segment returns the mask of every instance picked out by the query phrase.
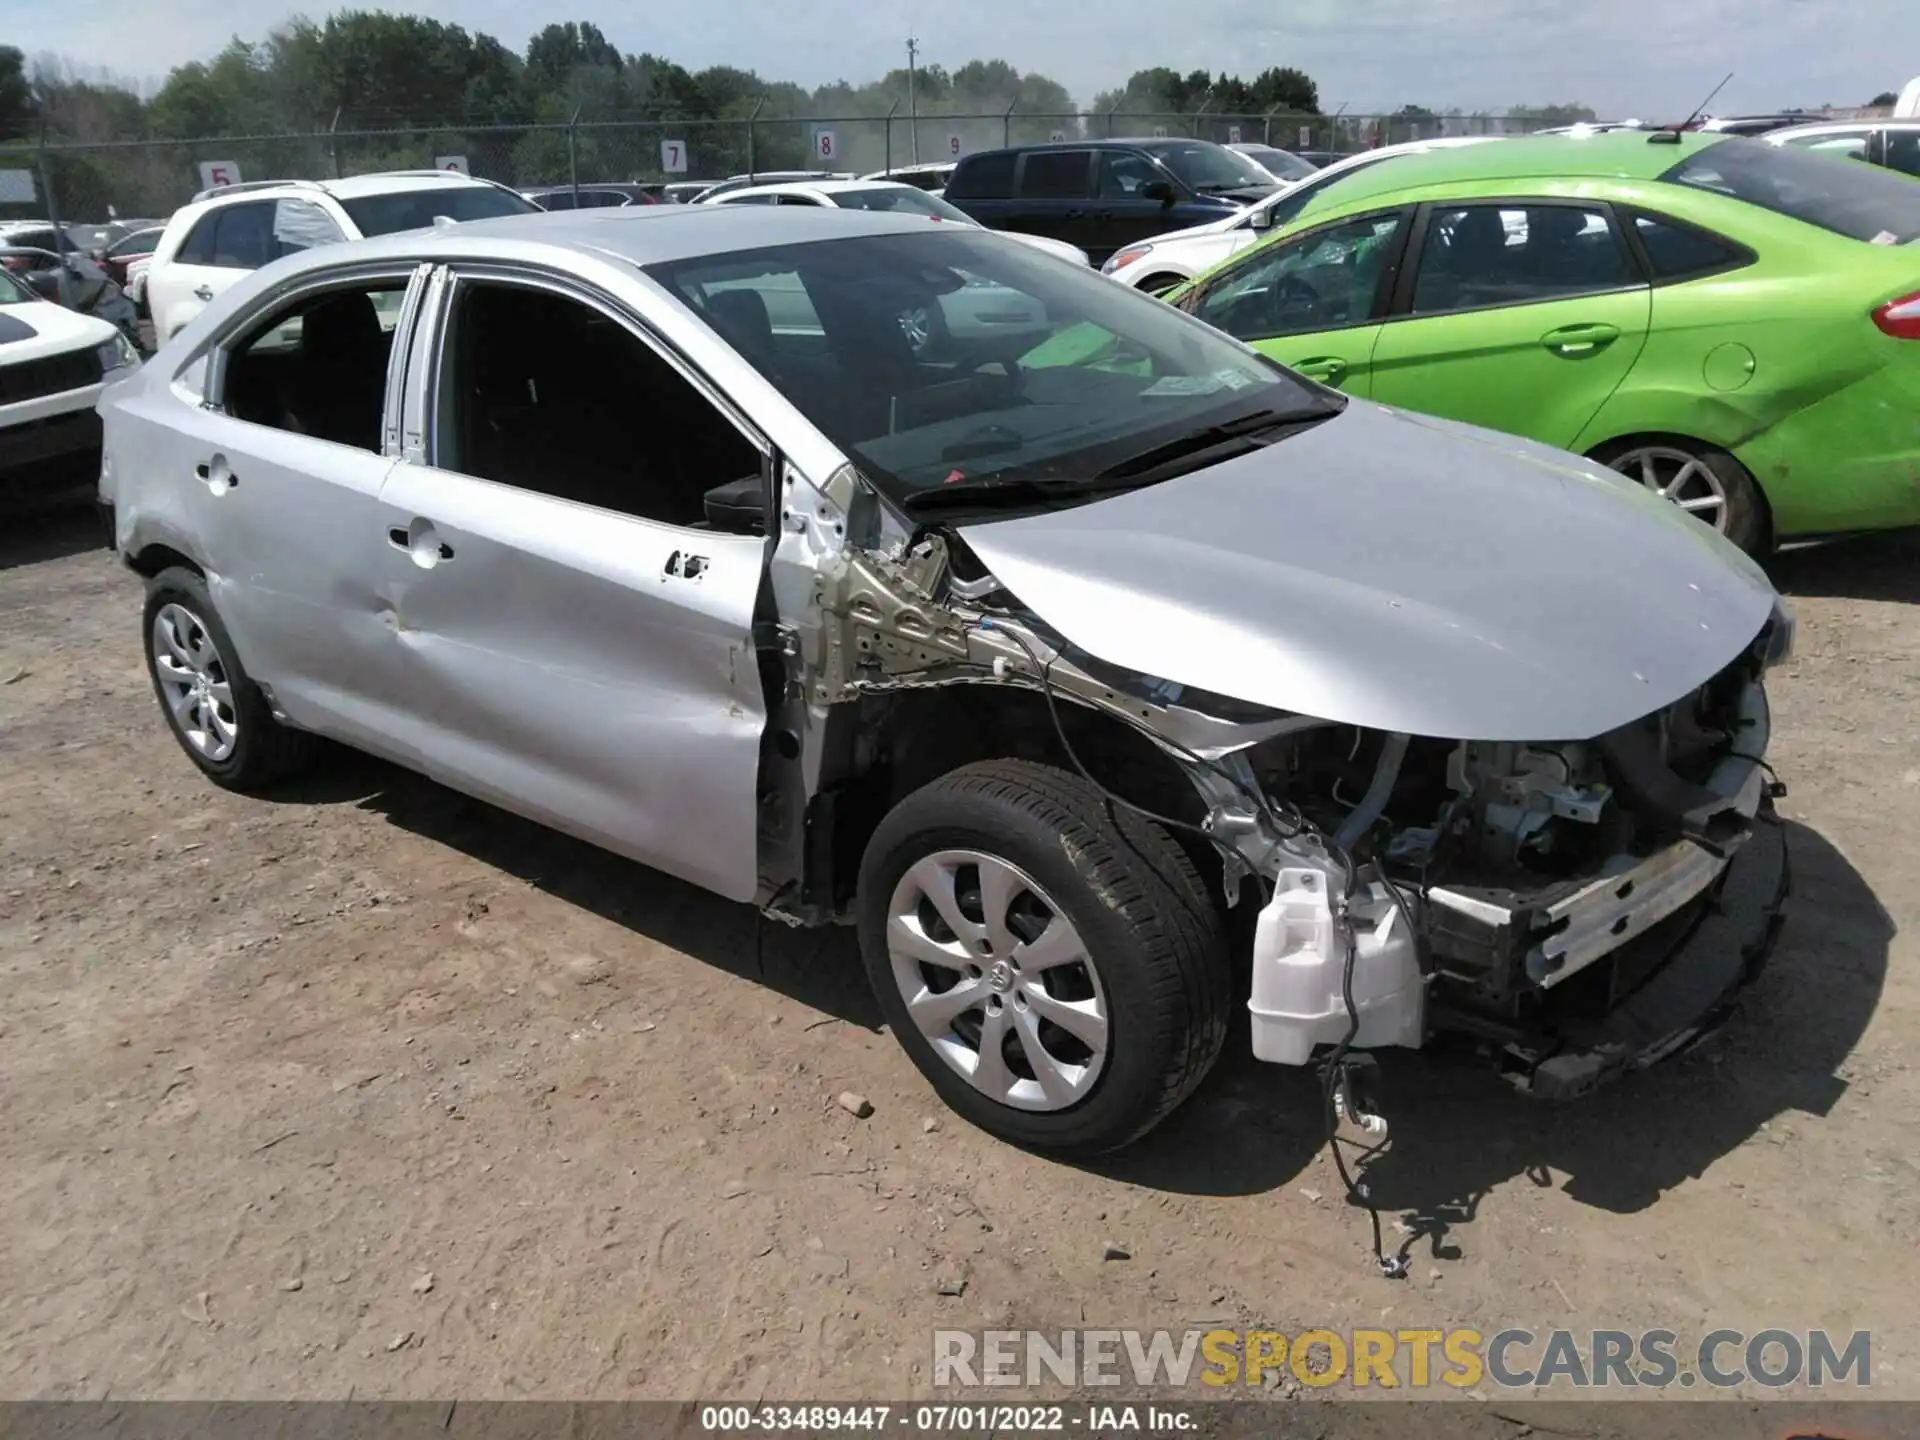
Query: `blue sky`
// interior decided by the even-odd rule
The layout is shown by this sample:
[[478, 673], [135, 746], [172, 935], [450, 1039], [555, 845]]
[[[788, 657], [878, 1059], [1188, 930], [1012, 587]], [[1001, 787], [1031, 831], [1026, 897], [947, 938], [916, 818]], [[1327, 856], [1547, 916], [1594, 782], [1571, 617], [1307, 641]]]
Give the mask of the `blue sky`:
[[[1737, 76], [1713, 107], [1724, 114], [1790, 105], [1857, 104], [1920, 73], [1920, 0], [1217, 0], [1181, 7], [1164, 0], [1115, 0], [1069, 5], [1019, 0], [850, 4], [845, 0], [701, 0], [697, 3], [582, 0], [536, 11], [512, 0], [421, 0], [405, 7], [521, 44], [536, 24], [563, 18], [593, 19], [624, 50], [663, 53], [692, 68], [725, 62], [809, 85], [841, 78], [861, 82], [904, 62], [904, 40], [911, 26], [927, 60], [951, 64], [982, 55], [1051, 74], [1084, 102], [1136, 69], [1156, 64], [1250, 74], [1270, 64], [1295, 64], [1317, 78], [1325, 105], [1362, 113], [1417, 102], [1433, 107], [1500, 108], [1519, 103], [1584, 102], [1611, 118], [1683, 116], [1729, 69]], [[254, 39], [278, 19], [274, 5], [236, 7], [222, 0], [70, 0], [34, 6], [9, 2], [3, 39], [33, 54], [55, 51], [74, 63], [156, 81], [171, 66], [216, 51], [241, 19]]]

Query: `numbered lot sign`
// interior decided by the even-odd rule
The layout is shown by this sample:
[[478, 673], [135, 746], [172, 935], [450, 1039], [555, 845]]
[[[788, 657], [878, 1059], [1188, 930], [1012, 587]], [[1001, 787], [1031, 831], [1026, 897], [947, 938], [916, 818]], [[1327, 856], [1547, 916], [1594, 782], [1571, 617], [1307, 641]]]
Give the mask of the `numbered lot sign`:
[[949, 155], [952, 158], [959, 158], [964, 152], [964, 145], [962, 136], [956, 133], [948, 135], [947, 139]]
[[1050, 141], [1053, 143], [1062, 143], [1066, 141], [1068, 137], [1066, 132], [1062, 130], [1055, 130], [1050, 133]]
[[441, 171], [457, 173], [464, 175], [469, 174], [467, 157], [463, 155], [436, 156], [435, 167]]
[[1153, 133], [1156, 138], [1166, 138], [1169, 133], [1168, 128], [1164, 125], [1155, 127]]
[[1238, 126], [1230, 126], [1228, 129], [1228, 142], [1231, 144], [1237, 144], [1242, 142], [1242, 129]]
[[660, 142], [660, 163], [662, 171], [666, 173], [683, 174], [688, 171], [688, 155], [686, 143], [683, 139], [667, 139]]
[[831, 129], [816, 129], [813, 133], [813, 152], [816, 159], [825, 162], [837, 161], [840, 156], [838, 144], [837, 132]]
[[199, 162], [198, 168], [203, 189], [214, 189], [240, 183], [242, 178], [241, 170], [237, 162], [229, 161]]

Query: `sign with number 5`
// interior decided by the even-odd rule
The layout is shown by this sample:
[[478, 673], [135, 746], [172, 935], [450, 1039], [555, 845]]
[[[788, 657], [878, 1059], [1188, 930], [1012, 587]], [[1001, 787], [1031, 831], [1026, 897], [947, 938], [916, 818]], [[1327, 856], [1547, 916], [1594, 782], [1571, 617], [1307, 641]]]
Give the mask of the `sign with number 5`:
[[837, 134], [833, 129], [815, 129], [814, 134], [814, 154], [818, 160], [831, 162], [839, 158]]
[[241, 183], [241, 171], [236, 161], [215, 161], [213, 162], [200, 162], [198, 166], [202, 189], [213, 189]]
[[684, 174], [688, 171], [687, 149], [685, 141], [678, 139], [668, 139], [660, 141], [660, 162], [662, 171], [666, 173]]

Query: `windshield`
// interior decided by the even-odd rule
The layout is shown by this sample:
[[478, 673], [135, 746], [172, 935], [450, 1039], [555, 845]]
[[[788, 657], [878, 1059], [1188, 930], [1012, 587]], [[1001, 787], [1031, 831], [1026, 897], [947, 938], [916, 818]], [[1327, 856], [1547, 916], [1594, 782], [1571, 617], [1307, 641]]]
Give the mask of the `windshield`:
[[41, 297], [17, 280], [4, 269], [0, 269], [0, 305], [28, 303], [38, 301]]
[[431, 227], [440, 215], [455, 221], [468, 221], [539, 212], [540, 207], [514, 193], [488, 185], [439, 185], [414, 191], [396, 191], [339, 201], [363, 236], [372, 236]]
[[[1293, 187], [1252, 207], [1248, 214], [1253, 210], [1262, 211], [1268, 218], [1268, 228], [1276, 231], [1292, 223], [1312, 203], [1347, 178], [1395, 156], [1383, 153], [1358, 158], [1340, 168], [1314, 171], [1311, 176]], [[1244, 217], [1239, 224], [1249, 223]]]
[[1247, 188], [1270, 190], [1275, 178], [1243, 155], [1207, 141], [1153, 141], [1140, 147], [1161, 162], [1193, 190], [1204, 193]]
[[1885, 245], [1907, 244], [1920, 238], [1920, 184], [1897, 172], [1832, 156], [1736, 137], [1719, 141], [1682, 159], [1659, 178], [1666, 182], [1719, 193], [1856, 240]]
[[978, 222], [955, 206], [938, 197], [911, 186], [893, 185], [877, 186], [871, 188], [839, 191], [832, 194], [833, 203], [842, 208], [924, 215], [976, 227]]
[[1325, 418], [1345, 403], [1169, 306], [976, 228], [942, 228], [840, 239], [659, 263], [646, 269], [702, 316], [890, 496], [911, 509], [931, 492], [968, 482], [955, 495], [1087, 482], [1144, 453], [1222, 425]]
[[1272, 147], [1260, 146], [1247, 148], [1241, 151], [1275, 177], [1283, 181], [1299, 181], [1318, 172], [1313, 165], [1288, 152]]

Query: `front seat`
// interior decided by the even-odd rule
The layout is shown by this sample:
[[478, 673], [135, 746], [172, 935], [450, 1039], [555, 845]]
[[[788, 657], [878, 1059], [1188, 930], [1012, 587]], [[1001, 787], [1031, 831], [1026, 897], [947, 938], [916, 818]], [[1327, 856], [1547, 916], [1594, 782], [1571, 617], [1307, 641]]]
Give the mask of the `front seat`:
[[772, 361], [774, 335], [769, 312], [764, 298], [758, 291], [750, 289], [732, 289], [711, 294], [707, 300], [707, 309], [720, 333], [749, 360], [758, 364], [768, 364]]
[[372, 451], [379, 451], [390, 337], [383, 329], [372, 297], [361, 290], [328, 296], [303, 315], [299, 360], [288, 388], [285, 407], [302, 433]]

